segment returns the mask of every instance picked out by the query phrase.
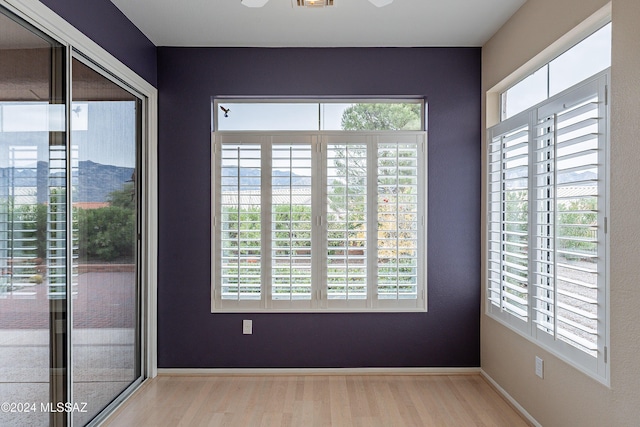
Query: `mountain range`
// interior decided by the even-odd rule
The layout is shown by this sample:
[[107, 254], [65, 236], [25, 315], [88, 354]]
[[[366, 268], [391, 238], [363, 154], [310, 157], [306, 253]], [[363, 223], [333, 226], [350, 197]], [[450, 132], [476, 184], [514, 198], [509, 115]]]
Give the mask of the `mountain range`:
[[[131, 182], [134, 172], [134, 168], [106, 165], [89, 161], [79, 161], [75, 174], [75, 191], [73, 195], [75, 202], [105, 202], [111, 192], [122, 189], [126, 183]], [[20, 188], [38, 188], [37, 195], [38, 203], [47, 202], [48, 192], [47, 188], [52, 178], [64, 178], [63, 173], [55, 172], [50, 173], [48, 163], [40, 160], [34, 168], [0, 168], [0, 187], [4, 185]]]
[[[299, 175], [288, 170], [274, 170], [272, 173], [272, 186], [277, 187], [288, 186], [290, 182], [292, 186], [307, 186], [311, 185], [311, 177], [309, 176]], [[243, 178], [241, 183], [243, 187], [255, 187], [259, 188], [261, 184], [261, 177], [260, 170], [255, 168], [240, 168], [240, 177]], [[223, 185], [235, 185], [238, 173], [238, 169], [232, 168], [222, 168], [222, 179]], [[231, 179], [225, 180], [225, 178], [233, 178]]]

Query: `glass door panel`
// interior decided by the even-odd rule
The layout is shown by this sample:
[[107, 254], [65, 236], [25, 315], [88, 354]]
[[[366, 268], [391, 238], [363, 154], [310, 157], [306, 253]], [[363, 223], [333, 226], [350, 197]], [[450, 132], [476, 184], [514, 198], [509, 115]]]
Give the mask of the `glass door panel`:
[[72, 59], [72, 90], [71, 123], [73, 194], [73, 243], [74, 247], [73, 278], [75, 284], [72, 311], [73, 398], [75, 402], [87, 402], [87, 413], [77, 412], [73, 414], [74, 425], [83, 425], [101, 411], [140, 376], [139, 337], [139, 310], [137, 252], [138, 204], [138, 153], [140, 137], [141, 103], [139, 99], [77, 59]]
[[[140, 219], [139, 213], [142, 100], [79, 60], [68, 58], [69, 48], [55, 42], [0, 7], [0, 404], [0, 426], [80, 426], [90, 422], [141, 377], [139, 253]], [[70, 89], [66, 73], [70, 64], [72, 72]], [[71, 413], [56, 409], [74, 407]], [[72, 99], [66, 98], [71, 88]]]
[[67, 269], [66, 244], [67, 168], [65, 121], [65, 48], [40, 34], [26, 24], [0, 11], [0, 402], [7, 402], [0, 414], [0, 426], [23, 425], [35, 426], [64, 425], [66, 414], [52, 412], [49, 405], [68, 401], [67, 378]]

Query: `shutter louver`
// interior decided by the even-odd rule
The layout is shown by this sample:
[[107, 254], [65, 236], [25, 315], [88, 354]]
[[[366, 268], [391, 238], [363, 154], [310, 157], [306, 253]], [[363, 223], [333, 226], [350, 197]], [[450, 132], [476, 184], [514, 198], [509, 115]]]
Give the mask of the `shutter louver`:
[[222, 300], [260, 300], [261, 296], [261, 170], [261, 150], [259, 144], [222, 144], [221, 163], [221, 276], [221, 282]]

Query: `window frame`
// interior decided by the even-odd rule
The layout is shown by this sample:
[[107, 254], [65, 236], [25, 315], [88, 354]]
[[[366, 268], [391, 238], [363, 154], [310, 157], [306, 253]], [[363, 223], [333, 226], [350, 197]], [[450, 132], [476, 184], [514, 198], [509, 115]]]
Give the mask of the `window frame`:
[[[347, 132], [352, 133], [364, 131], [342, 130], [326, 130], [321, 128], [324, 121], [322, 117], [321, 107], [326, 104], [415, 104], [420, 106], [420, 129], [405, 131], [387, 130], [365, 131], [368, 132], [419, 132], [427, 130], [426, 108], [427, 104], [424, 98], [414, 97], [382, 98], [332, 98], [328, 99], [316, 98], [271, 98], [237, 97], [220, 96], [211, 98], [211, 131], [220, 133], [223, 132], [230, 132], [253, 133], [257, 132], [272, 133], [288, 133], [292, 132], [309, 133], [318, 133]], [[266, 130], [257, 129], [241, 130], [219, 130], [219, 119], [222, 105], [230, 104], [317, 104], [318, 108], [317, 129], [301, 130], [284, 129]]]
[[[589, 31], [564, 48], [561, 52], [551, 57], [532, 71], [500, 90], [498, 94], [499, 121], [503, 121], [516, 116], [524, 111], [526, 111], [558, 94], [562, 93], [574, 86], [580, 84], [580, 81], [576, 81], [575, 84], [553, 93], [551, 89], [551, 83], [553, 75], [551, 67], [554, 62], [573, 51], [573, 50], [595, 34], [609, 26], [609, 31], [611, 31], [611, 18], [608, 14], [605, 19], [601, 19], [592, 26]], [[541, 97], [539, 102], [532, 104], [528, 107], [513, 114], [507, 116], [508, 94], [509, 91], [519, 86], [529, 79], [541, 72], [545, 75], [545, 86], [544, 93], [539, 94]], [[596, 75], [611, 67], [611, 60], [609, 56], [608, 66], [592, 75]]]
[[[268, 132], [212, 131], [212, 158], [211, 281], [211, 313], [230, 312], [425, 312], [427, 307], [427, 136], [425, 131], [378, 131]], [[327, 146], [334, 143], [347, 144], [367, 143], [367, 165], [377, 170], [376, 155], [371, 153], [370, 147], [376, 148], [385, 142], [404, 144], [415, 144], [418, 149], [417, 154], [419, 223], [417, 233], [419, 240], [417, 251], [418, 273], [415, 299], [405, 299], [381, 300], [377, 298], [376, 280], [367, 280], [367, 297], [363, 300], [339, 300], [327, 298], [327, 234], [326, 229], [327, 207]], [[279, 301], [271, 298], [271, 281], [266, 271], [271, 269], [271, 247], [268, 241], [271, 230], [262, 228], [263, 253], [260, 259], [267, 263], [263, 268], [262, 294], [259, 301], [235, 301], [223, 300], [221, 296], [221, 225], [221, 148], [222, 144], [235, 144], [240, 142], [259, 143], [270, 153], [273, 144], [310, 144], [312, 156], [312, 254], [312, 269], [311, 300]], [[377, 232], [368, 232], [367, 242], [370, 252], [367, 259], [374, 259], [377, 252]], [[262, 220], [263, 225], [271, 222], [271, 204], [268, 195], [262, 192], [262, 209], [269, 209], [268, 218]], [[377, 190], [377, 174], [367, 174], [367, 188]], [[377, 209], [368, 209], [367, 223], [376, 224]], [[377, 202], [376, 190], [367, 198], [367, 207], [374, 207]], [[265, 187], [265, 175], [271, 175], [270, 169], [263, 169], [261, 187], [269, 190], [269, 186]], [[375, 277], [376, 266], [369, 264], [367, 278]], [[270, 168], [270, 155], [262, 159], [263, 168]]]
[[[609, 126], [610, 121], [608, 95], [610, 83], [610, 67], [544, 101], [495, 125], [487, 130], [487, 173], [486, 228], [487, 238], [485, 243], [486, 259], [485, 314], [539, 346], [550, 352], [587, 375], [607, 385], [610, 379], [609, 348], [610, 344], [609, 277], [609, 234], [607, 222], [609, 217], [609, 190], [610, 184], [609, 155], [610, 151]], [[598, 191], [597, 220], [598, 239], [597, 244], [597, 350], [595, 358], [578, 348], [567, 343], [536, 326], [535, 296], [540, 288], [534, 277], [541, 262], [535, 260], [536, 227], [540, 224], [535, 216], [541, 212], [536, 209], [537, 193], [539, 187], [536, 183], [536, 129], [541, 118], [571, 109], [589, 95], [595, 93], [598, 97], [598, 144], [597, 187]], [[527, 235], [529, 251], [527, 262], [528, 274], [527, 319], [523, 320], [510, 313], [492, 299], [491, 263], [496, 261], [492, 256], [492, 235], [496, 230], [492, 225], [495, 213], [492, 209], [496, 192], [492, 190], [492, 169], [491, 154], [495, 140], [522, 126], [528, 126], [528, 230]], [[553, 182], [554, 195], [558, 185], [563, 183]], [[501, 208], [499, 213], [501, 218], [506, 208]], [[553, 283], [555, 295], [558, 284]], [[504, 189], [500, 180], [500, 193]], [[500, 258], [504, 254], [501, 247]], [[559, 249], [553, 248], [553, 254]], [[500, 174], [504, 170], [501, 165]]]

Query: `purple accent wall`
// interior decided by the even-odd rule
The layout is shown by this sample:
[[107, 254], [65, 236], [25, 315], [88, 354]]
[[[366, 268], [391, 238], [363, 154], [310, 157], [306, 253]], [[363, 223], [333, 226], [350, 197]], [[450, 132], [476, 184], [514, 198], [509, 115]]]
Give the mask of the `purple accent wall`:
[[[480, 48], [347, 48], [325, 49], [195, 48], [158, 48], [159, 128], [159, 253], [158, 314], [159, 368], [255, 367], [479, 367], [480, 277], [480, 209], [481, 177]], [[210, 175], [210, 101], [215, 95], [250, 96], [424, 96], [428, 103], [429, 150], [428, 287], [428, 313], [211, 314], [210, 309]], [[241, 335], [241, 319], [253, 319], [254, 335]]]
[[157, 87], [157, 55], [155, 45], [112, 3], [108, 0], [39, 0], [44, 4], [126, 65], [152, 85]]

